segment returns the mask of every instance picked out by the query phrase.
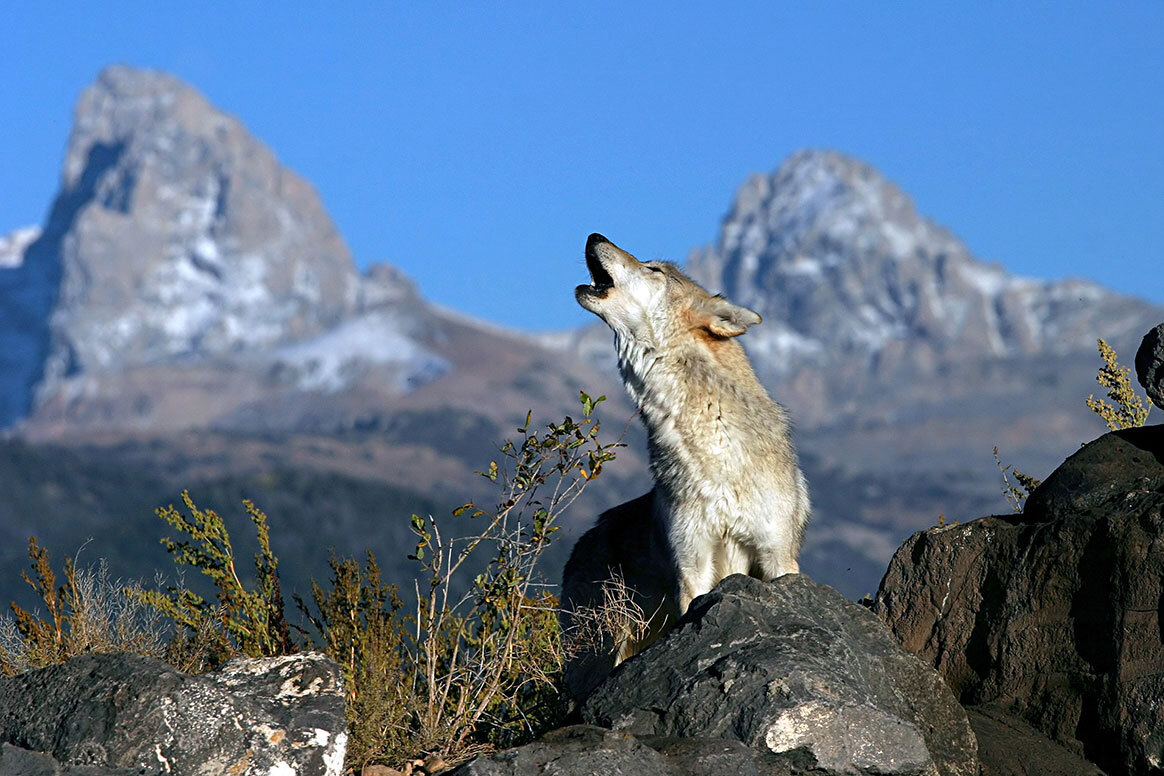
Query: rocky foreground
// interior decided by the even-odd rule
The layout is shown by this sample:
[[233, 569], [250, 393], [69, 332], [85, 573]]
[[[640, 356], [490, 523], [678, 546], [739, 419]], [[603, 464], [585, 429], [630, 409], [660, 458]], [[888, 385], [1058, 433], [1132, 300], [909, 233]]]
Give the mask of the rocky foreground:
[[56, 666], [0, 680], [0, 774], [7, 776], [126, 776], [146, 774], [240, 774], [337, 776], [341, 773], [347, 738], [339, 666], [321, 655], [307, 654], [275, 658], [234, 660], [210, 675], [188, 676], [155, 659], [122, 653], [85, 655]]
[[[915, 534], [896, 553], [870, 608], [797, 574], [769, 583], [734, 575], [697, 600], [673, 632], [619, 668], [580, 705], [580, 723], [550, 733], [533, 743], [473, 760], [454, 771], [459, 776], [614, 774], [694, 776], [708, 774], [962, 776], [1147, 775], [1164, 773], [1164, 424], [1109, 433], [1081, 448], [1030, 495], [1022, 513], [933, 528]], [[346, 739], [339, 669], [326, 658], [311, 654], [263, 660], [236, 660], [211, 675], [185, 676], [155, 660], [129, 655], [93, 655], [0, 681], [0, 773], [13, 776], [167, 774], [340, 774]], [[1137, 358], [1142, 385], [1158, 401], [1164, 372], [1164, 324], [1149, 334]]]
[[[799, 575], [767, 583], [735, 575], [696, 601], [672, 633], [618, 668], [581, 706], [585, 724], [556, 731], [529, 745], [475, 760], [456, 771], [459, 776], [558, 774], [858, 774], [1026, 776], [1164, 774], [1164, 425], [1110, 432], [1075, 453], [1029, 496], [1022, 513], [933, 528], [915, 534], [895, 553], [870, 611]], [[1164, 323], [1146, 336], [1136, 359], [1140, 382], [1156, 405], [1164, 408]]]

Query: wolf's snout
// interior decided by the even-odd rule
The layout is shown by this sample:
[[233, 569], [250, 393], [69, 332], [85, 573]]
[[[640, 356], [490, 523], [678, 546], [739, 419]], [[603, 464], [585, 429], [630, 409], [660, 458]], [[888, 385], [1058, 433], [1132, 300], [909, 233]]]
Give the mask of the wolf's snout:
[[610, 242], [605, 236], [599, 233], [593, 233], [589, 235], [586, 246], [586, 251], [588, 255], [593, 251], [598, 244]]

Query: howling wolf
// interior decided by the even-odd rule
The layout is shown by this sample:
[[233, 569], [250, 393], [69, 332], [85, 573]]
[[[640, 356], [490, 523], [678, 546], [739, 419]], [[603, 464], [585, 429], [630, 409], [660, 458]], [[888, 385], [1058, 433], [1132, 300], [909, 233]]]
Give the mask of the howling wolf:
[[614, 331], [620, 374], [646, 425], [654, 490], [600, 515], [597, 525], [578, 541], [565, 568], [563, 587], [564, 623], [570, 626], [573, 610], [601, 605], [603, 584], [612, 577], [621, 578], [651, 622], [645, 639], [617, 638], [610, 668], [644, 647], [671, 626], [693, 600], [730, 574], [744, 573], [766, 580], [798, 571], [797, 557], [810, 511], [808, 493], [791, 439], [786, 412], [767, 395], [736, 338], [761, 320], [758, 314], [705, 291], [669, 262], [641, 262], [599, 234], [591, 234], [584, 253], [592, 282], [575, 288], [577, 303], [603, 319]]

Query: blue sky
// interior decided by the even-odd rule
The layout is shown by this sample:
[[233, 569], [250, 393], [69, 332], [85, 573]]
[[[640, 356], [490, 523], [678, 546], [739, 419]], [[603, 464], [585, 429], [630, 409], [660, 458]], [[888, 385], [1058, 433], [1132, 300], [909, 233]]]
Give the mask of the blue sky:
[[921, 210], [963, 237], [977, 255], [1029, 276], [1090, 276], [1120, 290], [1164, 301], [1164, 3], [734, 3], [719, 9], [707, 3], [339, 3], [171, 3], [113, 1], [100, 3], [5, 3], [0, 13], [5, 42], [0, 59], [0, 232], [42, 220], [53, 197], [76, 96], [104, 64], [120, 62], [172, 71], [239, 118], [284, 161], [314, 183], [360, 264], [388, 260], [411, 274], [429, 299], [490, 320], [523, 328], [558, 329], [590, 320], [572, 301], [572, 287], [586, 278], [581, 253], [587, 233], [600, 230], [642, 258], [683, 259], [693, 247], [713, 241], [736, 188], [752, 172], [768, 172], [799, 147], [834, 148], [868, 160], [912, 194]]

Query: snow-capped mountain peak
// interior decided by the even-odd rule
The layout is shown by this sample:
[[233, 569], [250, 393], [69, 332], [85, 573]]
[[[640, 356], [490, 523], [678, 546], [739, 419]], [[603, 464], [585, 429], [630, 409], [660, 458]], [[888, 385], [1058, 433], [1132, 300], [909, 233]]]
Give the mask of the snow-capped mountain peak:
[[749, 348], [767, 358], [774, 374], [785, 373], [805, 361], [823, 363], [840, 358], [878, 358], [887, 347], [925, 351], [925, 359], [1065, 352], [1093, 346], [1096, 331], [1116, 332], [1140, 323], [1145, 305], [1084, 281], [1039, 281], [1010, 275], [1000, 267], [979, 261], [957, 237], [919, 213], [910, 197], [871, 166], [833, 151], [796, 152], [770, 176], [754, 176], [742, 185], [722, 226], [717, 246], [693, 253], [688, 266], [697, 280], [762, 314], [766, 322], [749, 334]]

